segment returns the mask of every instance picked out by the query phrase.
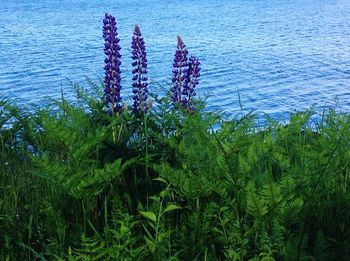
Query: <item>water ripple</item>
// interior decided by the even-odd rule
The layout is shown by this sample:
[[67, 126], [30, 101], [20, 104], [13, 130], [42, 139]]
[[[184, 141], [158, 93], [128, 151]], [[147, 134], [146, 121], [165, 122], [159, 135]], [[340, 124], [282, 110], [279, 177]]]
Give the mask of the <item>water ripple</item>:
[[128, 97], [130, 82], [130, 37], [135, 23], [139, 24], [146, 40], [149, 64], [149, 77], [152, 81], [169, 82], [177, 34], [181, 34], [191, 53], [200, 57], [203, 67], [199, 94], [209, 93], [209, 107], [223, 109], [232, 114], [241, 112], [238, 100], [239, 91], [244, 111], [255, 110], [259, 112], [271, 113], [273, 117], [284, 117], [289, 110], [306, 108], [316, 103], [320, 106], [332, 103], [336, 97], [343, 108], [350, 110], [350, 9], [350, 2], [346, 0], [299, 0], [295, 1], [275, 0], [260, 1], [226, 0], [181, 1], [177, 0], [166, 1], [156, 0], [108, 0], [104, 1], [82, 0], [73, 1], [59, 0], [28, 1], [24, 0], [2, 0], [0, 6], [0, 92], [17, 97], [18, 102], [24, 104], [37, 101], [47, 96], [59, 97], [61, 87], [69, 98], [73, 95], [66, 78], [84, 84], [85, 74], [96, 80], [103, 74], [103, 43], [101, 35], [101, 23], [104, 12], [109, 11], [117, 17], [122, 48], [123, 96]]

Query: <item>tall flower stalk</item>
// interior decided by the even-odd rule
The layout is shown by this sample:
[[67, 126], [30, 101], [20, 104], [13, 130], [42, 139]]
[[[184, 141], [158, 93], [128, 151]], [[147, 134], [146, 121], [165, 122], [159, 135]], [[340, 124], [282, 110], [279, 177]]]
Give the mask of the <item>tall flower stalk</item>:
[[138, 25], [135, 25], [134, 33], [133, 34], [131, 46], [132, 50], [132, 60], [133, 60], [132, 64], [133, 68], [132, 72], [133, 76], [132, 80], [133, 92], [133, 111], [136, 113], [146, 112], [147, 110], [148, 87], [147, 68], [147, 61], [145, 43]]
[[120, 58], [121, 58], [120, 52], [121, 48], [119, 45], [119, 40], [117, 31], [116, 20], [111, 14], [106, 13], [103, 22], [103, 37], [105, 41], [104, 50], [105, 55], [104, 66], [105, 74], [104, 83], [105, 87], [104, 91], [105, 95], [105, 103], [107, 108], [109, 112], [119, 112], [122, 107], [120, 103], [121, 101], [120, 91], [121, 89], [121, 73], [120, 68], [121, 62]]
[[187, 59], [188, 52], [186, 48], [186, 46], [183, 42], [180, 36], [178, 36], [177, 39], [178, 43], [177, 44], [177, 49], [175, 53], [174, 61], [173, 66], [173, 76], [172, 80], [173, 84], [172, 93], [173, 104], [175, 105], [179, 105], [182, 103], [186, 102], [182, 97], [182, 89], [186, 80], [187, 76], [188, 66], [188, 57]]
[[188, 63], [187, 73], [186, 77], [187, 76], [185, 81], [184, 86], [182, 93], [184, 97], [183, 98], [183, 103], [187, 108], [192, 110], [193, 108], [193, 97], [196, 95], [195, 88], [199, 83], [200, 71], [201, 70], [200, 66], [200, 62], [198, 58], [194, 56], [191, 56]]

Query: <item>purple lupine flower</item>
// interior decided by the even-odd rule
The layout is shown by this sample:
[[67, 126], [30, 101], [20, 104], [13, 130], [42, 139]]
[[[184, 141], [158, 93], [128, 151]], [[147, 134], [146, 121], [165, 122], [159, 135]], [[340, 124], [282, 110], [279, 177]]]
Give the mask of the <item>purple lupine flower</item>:
[[186, 98], [182, 98], [182, 89], [184, 85], [185, 80], [187, 76], [188, 62], [187, 56], [188, 52], [185, 45], [182, 40], [180, 36], [178, 36], [177, 39], [178, 42], [177, 47], [175, 54], [173, 66], [173, 76], [172, 80], [173, 84], [173, 90], [172, 88], [173, 95], [172, 97], [174, 106], [175, 105], [177, 105], [181, 103], [187, 103]]
[[133, 71], [132, 69], [133, 76], [132, 81], [133, 79], [132, 87], [133, 85], [133, 99], [134, 101], [133, 106], [133, 110], [135, 113], [146, 112], [147, 110], [148, 87], [147, 78], [147, 63], [145, 43], [140, 31], [138, 25], [135, 25], [134, 33], [133, 34], [131, 47], [132, 49], [132, 57], [133, 63], [132, 61]]
[[121, 99], [120, 93], [121, 87], [120, 83], [121, 79], [121, 73], [120, 68], [121, 62], [120, 58], [121, 58], [120, 52], [121, 48], [119, 45], [119, 41], [116, 24], [116, 19], [110, 14], [106, 13], [103, 22], [103, 37], [105, 41], [104, 50], [105, 56], [106, 56], [104, 61], [105, 65], [104, 67], [105, 73], [104, 83], [105, 87], [104, 91], [105, 95], [105, 103], [110, 113], [113, 112], [119, 112], [122, 106], [120, 105]]
[[199, 83], [200, 71], [201, 70], [200, 66], [200, 62], [198, 58], [192, 55], [189, 59], [187, 73], [186, 77], [187, 76], [185, 81], [183, 90], [182, 91], [183, 99], [187, 103], [183, 103], [189, 110], [192, 106], [192, 100], [195, 95], [196, 95], [195, 88]]

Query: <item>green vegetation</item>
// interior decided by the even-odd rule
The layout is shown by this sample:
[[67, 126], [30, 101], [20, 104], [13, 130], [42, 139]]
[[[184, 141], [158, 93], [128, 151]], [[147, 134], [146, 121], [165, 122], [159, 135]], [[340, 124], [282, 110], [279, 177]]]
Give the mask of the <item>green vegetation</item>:
[[[194, 112], [174, 110], [168, 98], [153, 96], [153, 108], [146, 113], [136, 116], [125, 107], [120, 114], [106, 115], [103, 99], [91, 97], [85, 90], [77, 87], [78, 99], [72, 103], [66, 100], [52, 101], [44, 108], [26, 111], [3, 101], [0, 105], [0, 180], [0, 260], [265, 260], [350, 260], [350, 198], [349, 187], [350, 151], [350, 116], [326, 110], [316, 122], [312, 122], [313, 110], [291, 115], [290, 123], [285, 125], [269, 120], [264, 129], [255, 127], [253, 114], [226, 121], [219, 112], [206, 112], [199, 104]], [[103, 90], [103, 86], [95, 86], [96, 91]]]

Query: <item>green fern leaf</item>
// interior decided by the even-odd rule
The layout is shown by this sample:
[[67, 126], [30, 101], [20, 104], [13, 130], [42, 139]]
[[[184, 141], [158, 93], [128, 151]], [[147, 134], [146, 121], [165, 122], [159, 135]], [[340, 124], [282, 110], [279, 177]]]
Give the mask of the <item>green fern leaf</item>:
[[303, 208], [304, 204], [304, 201], [300, 198], [296, 198], [287, 203], [281, 210], [280, 217], [281, 222], [286, 226], [294, 224], [298, 221], [297, 220], [299, 214]]
[[265, 201], [261, 198], [259, 196], [256, 192], [256, 189], [254, 184], [252, 181], [248, 183], [247, 190], [246, 203], [247, 201], [247, 208], [248, 214], [249, 214], [257, 218], [262, 218], [268, 211]]
[[262, 187], [261, 192], [260, 194], [265, 201], [270, 211], [275, 210], [275, 209], [280, 207], [281, 206], [280, 204], [282, 200], [282, 196], [281, 191], [279, 184], [275, 183], [273, 183], [270, 179], [270, 182]]

